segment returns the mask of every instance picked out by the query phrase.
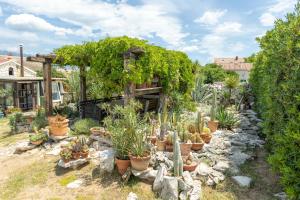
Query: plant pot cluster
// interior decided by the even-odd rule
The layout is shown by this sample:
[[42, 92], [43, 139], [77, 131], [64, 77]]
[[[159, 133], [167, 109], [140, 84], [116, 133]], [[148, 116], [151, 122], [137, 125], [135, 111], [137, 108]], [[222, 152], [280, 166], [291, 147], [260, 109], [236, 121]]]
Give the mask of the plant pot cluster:
[[48, 117], [48, 121], [49, 125], [50, 135], [57, 136], [65, 136], [67, 133], [69, 129], [68, 127], [69, 121], [70, 120], [66, 119], [67, 118], [60, 115], [57, 115], [55, 116]]
[[89, 148], [86, 143], [86, 139], [83, 137], [79, 138], [77, 138], [72, 141], [67, 145], [62, 147], [62, 149], [60, 153], [61, 159], [66, 163], [72, 160], [76, 160], [82, 158], [87, 158], [89, 154]]
[[29, 140], [31, 144], [36, 145], [36, 146], [39, 145], [48, 140], [48, 138], [47, 131], [44, 129], [42, 129], [38, 131], [36, 130], [35, 129], [35, 133], [29, 136]]
[[189, 172], [195, 171], [196, 168], [198, 164], [197, 163], [193, 161], [193, 157], [190, 155], [183, 157], [183, 164], [184, 162], [183, 166], [183, 170], [186, 171], [191, 171]]

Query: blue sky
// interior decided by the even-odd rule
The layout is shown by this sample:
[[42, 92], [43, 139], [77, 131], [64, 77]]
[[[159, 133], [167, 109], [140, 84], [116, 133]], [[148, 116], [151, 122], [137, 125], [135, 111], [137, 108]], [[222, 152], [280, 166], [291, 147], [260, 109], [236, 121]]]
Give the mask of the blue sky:
[[18, 45], [23, 43], [25, 52], [30, 54], [51, 52], [55, 48], [68, 44], [80, 43], [83, 41], [98, 40], [107, 36], [119, 36], [126, 35], [146, 39], [155, 44], [171, 49], [184, 51], [194, 60], [198, 60], [202, 63], [212, 62], [214, 57], [247, 56], [259, 50], [255, 38], [264, 34], [267, 30], [272, 28], [275, 19], [284, 17], [286, 13], [292, 11], [297, 0], [195, 0], [88, 0], [0, 0], [0, 50], [17, 51]]

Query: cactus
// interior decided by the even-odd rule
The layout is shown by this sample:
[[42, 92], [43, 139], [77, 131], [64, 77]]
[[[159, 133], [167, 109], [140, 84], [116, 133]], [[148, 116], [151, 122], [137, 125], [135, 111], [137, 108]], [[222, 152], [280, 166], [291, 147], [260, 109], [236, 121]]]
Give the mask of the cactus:
[[170, 134], [167, 135], [167, 140], [168, 144], [173, 145], [173, 136]]
[[205, 127], [204, 126], [203, 133], [208, 134], [212, 133], [211, 132], [209, 128]]
[[177, 132], [174, 132], [173, 137], [174, 144], [173, 153], [174, 170], [174, 176], [182, 176], [183, 170], [183, 161], [181, 155], [180, 147], [179, 142], [177, 138]]
[[84, 136], [80, 136], [79, 139], [80, 144], [83, 146], [87, 144], [86, 138]]
[[198, 133], [194, 133], [193, 135], [192, 133], [191, 139], [192, 143], [203, 143], [203, 141], [201, 137]]
[[202, 133], [203, 132], [204, 124], [204, 118], [202, 113], [200, 112], [199, 111], [197, 115], [197, 119], [196, 126], [197, 124], [196, 128], [197, 126], [197, 131], [198, 133]]
[[214, 87], [213, 92], [212, 102], [210, 114], [211, 121], [215, 121], [217, 103], [217, 97], [216, 90]]
[[167, 100], [165, 100], [163, 106], [162, 115], [163, 116], [159, 115], [161, 128], [160, 133], [160, 139], [161, 141], [164, 140], [165, 135], [168, 129], [168, 125], [167, 121], [168, 117], [167, 102]]
[[181, 141], [182, 142], [186, 143], [187, 141], [191, 139], [191, 134], [186, 130], [182, 124], [179, 124], [177, 127], [178, 134]]

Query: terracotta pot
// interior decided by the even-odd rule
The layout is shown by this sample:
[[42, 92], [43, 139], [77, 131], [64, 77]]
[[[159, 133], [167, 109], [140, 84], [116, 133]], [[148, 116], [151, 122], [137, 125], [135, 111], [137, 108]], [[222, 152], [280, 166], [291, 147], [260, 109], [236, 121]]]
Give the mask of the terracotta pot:
[[93, 135], [98, 136], [104, 136], [105, 134], [105, 129], [102, 127], [93, 127], [89, 129], [91, 130], [90, 131]]
[[186, 156], [190, 154], [192, 145], [191, 143], [181, 143], [180, 145], [181, 155], [182, 155]]
[[30, 141], [30, 143], [37, 146], [38, 145], [42, 144], [43, 142], [43, 140], [40, 140], [36, 141]]
[[80, 158], [81, 154], [80, 152], [72, 152], [72, 158], [76, 160]]
[[167, 144], [166, 143], [165, 150], [169, 152], [173, 152], [173, 145]]
[[192, 147], [191, 149], [195, 151], [198, 151], [202, 149], [204, 145], [204, 143], [194, 143], [193, 142]]
[[64, 163], [68, 163], [70, 160], [71, 159], [67, 159], [63, 158], [62, 159]]
[[116, 164], [119, 174], [123, 175], [127, 170], [130, 165], [130, 160], [123, 160], [116, 158], [115, 160]]
[[69, 121], [70, 120], [66, 119], [62, 121], [57, 121], [53, 119], [49, 118], [48, 119], [49, 123], [50, 135], [57, 136], [65, 136], [67, 133], [69, 129], [68, 126]]
[[206, 144], [210, 143], [211, 137], [212, 139], [212, 135], [210, 134], [202, 134], [200, 135], [202, 139]]
[[89, 152], [80, 152], [81, 157], [83, 158], [87, 158], [89, 154]]
[[139, 171], [143, 171], [147, 169], [148, 168], [151, 156], [149, 155], [145, 157], [138, 157], [130, 155], [130, 160], [132, 168]]
[[195, 171], [196, 168], [198, 164], [193, 162], [191, 165], [188, 165], [184, 164], [183, 166], [183, 170], [186, 171], [191, 171], [189, 172]]
[[208, 121], [208, 127], [211, 131], [211, 133], [215, 132], [218, 128], [218, 126], [219, 122], [217, 121]]
[[157, 140], [156, 145], [157, 143], [157, 151], [164, 151], [166, 146], [165, 141]]
[[157, 140], [156, 136], [149, 136], [147, 137], [149, 142], [150, 140], [152, 144], [155, 145], [156, 144], [156, 140]]

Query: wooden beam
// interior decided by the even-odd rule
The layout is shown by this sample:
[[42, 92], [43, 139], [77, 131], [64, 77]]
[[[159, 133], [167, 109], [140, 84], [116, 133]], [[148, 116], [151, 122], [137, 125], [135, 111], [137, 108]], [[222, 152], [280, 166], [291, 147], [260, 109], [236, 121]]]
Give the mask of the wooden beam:
[[[86, 89], [86, 71], [85, 66], [80, 66], [80, 101], [83, 102], [81, 101], [85, 101], [87, 100]], [[81, 117], [84, 118], [85, 118], [85, 110], [83, 110], [82, 114], [81, 112]]]
[[52, 103], [52, 87], [51, 70], [51, 63], [47, 62], [45, 62], [44, 64], [43, 62], [43, 66], [44, 84], [44, 89], [45, 105], [45, 109], [47, 116], [53, 115], [52, 114], [52, 108], [53, 110]]

